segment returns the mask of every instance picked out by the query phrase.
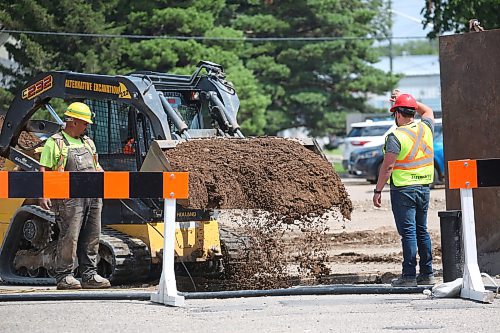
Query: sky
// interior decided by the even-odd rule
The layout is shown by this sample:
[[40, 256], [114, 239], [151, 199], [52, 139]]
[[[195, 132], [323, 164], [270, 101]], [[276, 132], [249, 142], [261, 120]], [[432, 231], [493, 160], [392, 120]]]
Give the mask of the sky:
[[[394, 25], [393, 28], [393, 37], [408, 37], [406, 36], [414, 37], [420, 36], [424, 37], [431, 30], [428, 26], [425, 31], [421, 22], [423, 20], [423, 16], [420, 12], [424, 6], [426, 1], [424, 0], [393, 0], [392, 4]], [[394, 43], [404, 42], [404, 40], [399, 41], [395, 39]]]

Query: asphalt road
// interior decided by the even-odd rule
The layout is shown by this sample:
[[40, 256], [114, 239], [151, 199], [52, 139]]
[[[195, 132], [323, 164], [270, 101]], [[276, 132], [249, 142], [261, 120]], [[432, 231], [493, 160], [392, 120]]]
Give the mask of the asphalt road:
[[409, 295], [357, 295], [301, 296], [198, 300], [187, 300], [185, 306], [181, 308], [166, 307], [145, 301], [68, 301], [0, 303], [0, 332], [198, 332], [391, 332], [410, 331], [441, 332], [498, 332], [500, 323], [500, 301], [498, 297], [493, 304], [483, 304], [461, 299], [430, 299], [420, 293]]

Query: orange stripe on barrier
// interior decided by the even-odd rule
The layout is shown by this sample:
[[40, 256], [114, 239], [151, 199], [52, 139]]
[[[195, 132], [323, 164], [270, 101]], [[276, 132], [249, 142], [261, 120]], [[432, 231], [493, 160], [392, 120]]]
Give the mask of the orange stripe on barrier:
[[69, 172], [47, 171], [43, 173], [43, 194], [44, 198], [59, 199], [66, 199], [70, 197], [70, 189]]
[[8, 172], [6, 171], [0, 171], [0, 198], [8, 198]]
[[457, 160], [453, 161], [448, 161], [448, 169], [449, 189], [473, 188], [478, 188], [477, 173], [477, 165], [476, 160]]
[[129, 172], [104, 172], [104, 198], [111, 199], [120, 199], [129, 198]]
[[189, 172], [163, 172], [163, 197], [166, 199], [187, 199], [189, 195]]

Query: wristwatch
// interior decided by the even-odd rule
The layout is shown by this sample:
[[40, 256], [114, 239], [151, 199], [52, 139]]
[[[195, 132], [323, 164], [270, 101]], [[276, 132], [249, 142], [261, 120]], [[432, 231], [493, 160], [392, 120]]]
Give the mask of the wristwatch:
[[375, 189], [373, 190], [374, 194], [381, 194], [382, 192], [383, 191], [378, 191]]

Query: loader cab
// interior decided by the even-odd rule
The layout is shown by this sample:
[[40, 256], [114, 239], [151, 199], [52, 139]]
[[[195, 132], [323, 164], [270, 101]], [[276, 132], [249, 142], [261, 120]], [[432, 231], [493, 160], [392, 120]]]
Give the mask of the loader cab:
[[91, 109], [95, 113], [94, 124], [88, 127], [88, 136], [94, 141], [99, 157], [99, 161], [104, 170], [115, 171], [135, 171], [139, 170], [145, 157], [151, 141], [155, 138], [149, 118], [132, 106], [112, 100], [87, 100], [84, 101]]
[[[163, 92], [168, 102], [176, 112], [177, 111], [188, 127], [188, 129], [203, 129], [207, 123], [207, 119], [203, 118], [203, 114], [208, 115], [208, 112], [202, 112], [203, 107], [207, 107], [201, 102], [199, 92], [195, 90], [190, 90], [182, 92], [174, 91], [165, 91]], [[175, 133], [176, 131], [174, 124], [170, 123], [170, 129], [171, 133]]]
[[[85, 102], [95, 114], [94, 124], [88, 127], [88, 135], [95, 143], [99, 157], [100, 164], [106, 170], [115, 171], [139, 171], [149, 149], [151, 142], [156, 139], [151, 121], [147, 115], [131, 105], [112, 100], [94, 100], [86, 99]], [[167, 101], [186, 123], [189, 129], [202, 129], [207, 120], [203, 118], [202, 104], [196, 92], [188, 91], [184, 92], [164, 91]], [[169, 122], [170, 133], [175, 133], [176, 129], [173, 123]]]

